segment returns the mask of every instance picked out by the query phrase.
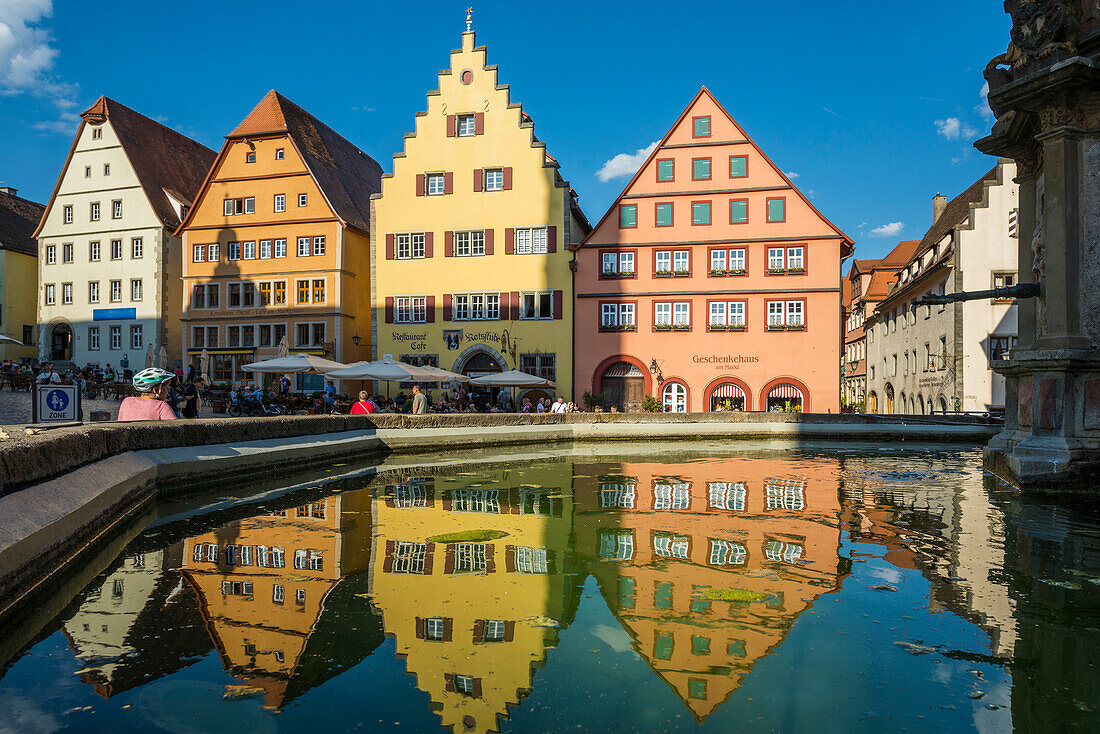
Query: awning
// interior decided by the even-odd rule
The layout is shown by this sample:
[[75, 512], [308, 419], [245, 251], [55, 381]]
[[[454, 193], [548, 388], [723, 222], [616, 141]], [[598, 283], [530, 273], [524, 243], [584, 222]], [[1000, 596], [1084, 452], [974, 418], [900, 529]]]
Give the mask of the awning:
[[621, 362], [611, 366], [604, 372], [603, 377], [607, 378], [612, 377], [644, 377], [643, 372], [636, 366], [625, 362]]
[[714, 391], [713, 396], [721, 398], [739, 398], [743, 399], [745, 396], [743, 390], [735, 384], [731, 383], [726, 383], [718, 386]]
[[772, 389], [769, 393], [768, 398], [799, 399], [804, 399], [801, 391], [795, 386], [788, 384], [781, 384]]
[[[207, 355], [253, 355], [255, 351], [254, 347], [244, 349], [206, 349]], [[189, 349], [188, 353], [192, 355], [200, 355], [205, 350], [201, 349]]]

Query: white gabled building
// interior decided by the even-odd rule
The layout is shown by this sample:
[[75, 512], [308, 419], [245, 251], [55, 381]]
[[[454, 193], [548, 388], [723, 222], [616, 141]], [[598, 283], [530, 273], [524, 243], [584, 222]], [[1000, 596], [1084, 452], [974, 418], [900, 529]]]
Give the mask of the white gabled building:
[[212, 150], [108, 98], [101, 97], [81, 115], [81, 122], [36, 234], [39, 246], [38, 333], [39, 360], [59, 363], [128, 365], [133, 371], [165, 361], [173, 369], [180, 358], [181, 245], [174, 233], [216, 156]]
[[987, 174], [949, 202], [937, 195], [933, 201], [934, 223], [898, 273], [866, 324], [867, 346], [867, 403], [869, 412], [921, 414], [957, 410], [973, 412], [1002, 411], [1005, 406], [1005, 378], [992, 372], [991, 364], [1015, 346], [1017, 331], [1017, 308], [1013, 299], [968, 301], [941, 306], [916, 305], [925, 295], [987, 290], [1016, 284], [1018, 255], [1016, 216], [1018, 208], [1018, 185], [1014, 182], [1015, 162], [1002, 158]]

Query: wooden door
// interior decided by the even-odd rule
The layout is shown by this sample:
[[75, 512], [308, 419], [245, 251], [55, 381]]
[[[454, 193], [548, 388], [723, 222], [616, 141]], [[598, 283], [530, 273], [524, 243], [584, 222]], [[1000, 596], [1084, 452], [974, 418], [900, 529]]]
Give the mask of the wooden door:
[[632, 412], [641, 412], [644, 395], [644, 379], [639, 377], [629, 377], [622, 380], [624, 388], [623, 403], [619, 407], [619, 411]]

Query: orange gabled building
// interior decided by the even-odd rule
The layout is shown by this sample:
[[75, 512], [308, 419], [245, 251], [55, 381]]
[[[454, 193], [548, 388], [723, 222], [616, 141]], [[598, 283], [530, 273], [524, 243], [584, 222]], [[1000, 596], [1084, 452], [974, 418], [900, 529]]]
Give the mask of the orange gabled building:
[[794, 409], [823, 413], [839, 411], [840, 351], [842, 340], [841, 263], [852, 251], [852, 241], [817, 210], [745, 132], [706, 88], [702, 87], [616, 201], [577, 249], [575, 384], [623, 410], [639, 410], [646, 395], [658, 398], [668, 412]]
[[[179, 232], [183, 239], [183, 334], [185, 361], [197, 368], [204, 348], [210, 356], [210, 377], [216, 382], [253, 379], [240, 369], [243, 364], [277, 355], [284, 338], [288, 351], [322, 354], [341, 363], [371, 358], [370, 196], [380, 190], [382, 170], [378, 163], [305, 110], [272, 89], [228, 136]], [[318, 385], [298, 385], [298, 389], [316, 389]]]

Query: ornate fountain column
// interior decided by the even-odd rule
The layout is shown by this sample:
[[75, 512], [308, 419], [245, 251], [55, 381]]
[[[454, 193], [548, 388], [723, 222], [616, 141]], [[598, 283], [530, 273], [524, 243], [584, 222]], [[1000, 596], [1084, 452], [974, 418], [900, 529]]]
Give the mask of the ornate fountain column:
[[1020, 189], [1019, 234], [1019, 281], [1040, 283], [1041, 296], [1020, 302], [1018, 344], [1008, 358], [993, 367], [1007, 378], [1006, 427], [986, 448], [986, 467], [1023, 485], [1043, 485], [1100, 475], [1100, 104], [1100, 5], [1094, 0], [1007, 0], [1004, 7], [1014, 20], [1008, 50], [991, 61], [984, 72], [989, 85], [989, 104], [998, 118], [989, 135], [974, 144], [982, 152], [1016, 159]]

